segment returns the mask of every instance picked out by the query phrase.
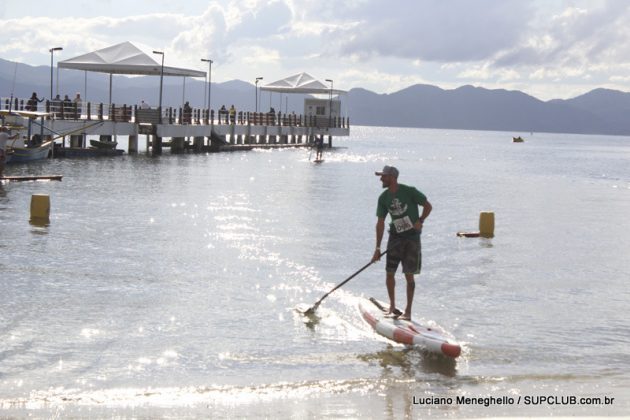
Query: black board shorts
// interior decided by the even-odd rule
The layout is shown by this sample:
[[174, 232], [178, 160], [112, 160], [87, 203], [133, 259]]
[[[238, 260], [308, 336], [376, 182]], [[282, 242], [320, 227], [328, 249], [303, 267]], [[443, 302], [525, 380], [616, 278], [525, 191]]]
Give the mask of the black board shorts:
[[387, 247], [388, 251], [386, 261], [386, 273], [395, 273], [402, 262], [402, 269], [404, 274], [420, 274], [422, 262], [420, 234], [405, 236], [394, 234], [390, 232]]

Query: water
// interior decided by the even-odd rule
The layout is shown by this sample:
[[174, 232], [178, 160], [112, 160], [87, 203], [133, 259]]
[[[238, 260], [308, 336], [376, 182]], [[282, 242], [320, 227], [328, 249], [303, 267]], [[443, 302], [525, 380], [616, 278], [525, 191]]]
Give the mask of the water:
[[[533, 134], [522, 144], [511, 144], [511, 133], [354, 127], [350, 140], [335, 139], [337, 149], [325, 155], [325, 164], [314, 165], [305, 150], [254, 151], [203, 155], [125, 156], [116, 158], [61, 160], [8, 168], [7, 173], [64, 174], [63, 182], [10, 183], [0, 187], [0, 416], [179, 418], [388, 418], [581, 415], [623, 415], [629, 413], [630, 359], [629, 294], [630, 208], [630, 141], [619, 137]], [[427, 195], [435, 208], [423, 231], [423, 273], [417, 281], [415, 319], [440, 326], [464, 345], [463, 354], [455, 363], [376, 337], [355, 308], [359, 296], [386, 298], [383, 264], [371, 267], [326, 299], [317, 312], [320, 319], [310, 323], [293, 310], [299, 304], [309, 305], [370, 260], [373, 251], [376, 199], [382, 188], [374, 172], [389, 163], [401, 170], [400, 182], [415, 185]], [[28, 224], [30, 197], [37, 192], [51, 195], [51, 224], [45, 227]], [[458, 239], [455, 232], [477, 230], [479, 211], [495, 211], [496, 227], [494, 239]], [[508, 404], [463, 401], [457, 397], [494, 397]], [[530, 398], [541, 396], [559, 399], [553, 404]], [[571, 397], [593, 399], [574, 404]]]

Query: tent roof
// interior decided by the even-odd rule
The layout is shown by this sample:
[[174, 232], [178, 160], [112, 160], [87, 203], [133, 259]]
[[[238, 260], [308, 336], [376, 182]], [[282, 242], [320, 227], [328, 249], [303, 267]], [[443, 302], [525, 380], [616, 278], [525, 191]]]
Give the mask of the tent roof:
[[[261, 87], [261, 91], [303, 94], [329, 94], [331, 91], [330, 87], [315, 78], [307, 73], [304, 72], [279, 80]], [[342, 90], [334, 89], [333, 93], [337, 94], [346, 92]]]
[[[119, 44], [72, 58], [58, 62], [58, 67], [88, 71], [115, 74], [144, 75], [160, 75], [161, 71], [161, 64], [157, 63], [154, 59], [146, 54], [129, 42], [124, 42]], [[203, 77], [207, 74], [202, 71], [164, 66], [163, 75], [168, 76]]]

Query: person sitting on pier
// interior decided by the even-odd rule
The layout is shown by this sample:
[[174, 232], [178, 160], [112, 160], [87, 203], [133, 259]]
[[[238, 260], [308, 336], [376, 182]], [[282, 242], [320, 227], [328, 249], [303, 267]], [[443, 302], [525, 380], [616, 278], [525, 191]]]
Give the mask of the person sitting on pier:
[[36, 92], [33, 92], [31, 98], [27, 101], [27, 105], [26, 110], [29, 111], [33, 111], [33, 112], [37, 111], [38, 105], [39, 102], [43, 102], [44, 100], [43, 98], [41, 99], [38, 98]]
[[141, 109], [150, 109], [150, 107], [148, 103], [147, 103], [143, 100], [142, 99], [140, 106]]

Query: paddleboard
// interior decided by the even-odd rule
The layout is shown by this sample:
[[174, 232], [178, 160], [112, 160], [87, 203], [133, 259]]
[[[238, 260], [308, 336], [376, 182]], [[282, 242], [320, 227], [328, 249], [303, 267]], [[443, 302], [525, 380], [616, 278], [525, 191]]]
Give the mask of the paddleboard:
[[320, 163], [324, 162], [324, 159], [317, 159], [312, 162], [316, 163]]
[[461, 346], [456, 342], [446, 336], [444, 332], [432, 327], [426, 327], [412, 320], [410, 321], [386, 317], [386, 305], [373, 298], [368, 299], [361, 299], [358, 306], [363, 319], [379, 334], [389, 339], [402, 344], [417, 345], [433, 353], [441, 354], [448, 357], [457, 358], [461, 353]]

